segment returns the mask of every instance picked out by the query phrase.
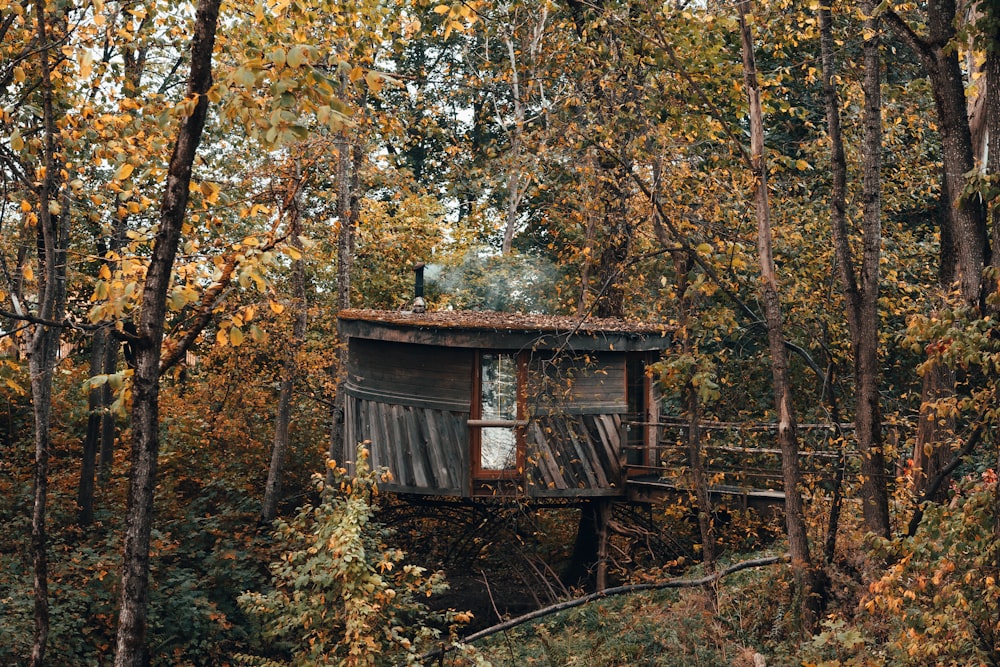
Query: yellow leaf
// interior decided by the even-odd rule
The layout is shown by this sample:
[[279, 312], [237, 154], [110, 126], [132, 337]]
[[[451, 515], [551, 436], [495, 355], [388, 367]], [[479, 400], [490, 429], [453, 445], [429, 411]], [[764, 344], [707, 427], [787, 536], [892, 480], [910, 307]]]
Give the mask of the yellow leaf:
[[23, 276], [26, 281], [31, 281], [34, 277], [32, 268], [30, 266], [24, 265]]
[[365, 75], [365, 80], [367, 85], [373, 92], [377, 93], [383, 88], [384, 80], [377, 72], [369, 70]]
[[293, 247], [289, 246], [285, 248], [285, 253], [293, 260], [300, 260], [302, 256], [301, 252], [297, 249]]
[[10, 146], [12, 150], [17, 151], [21, 151], [24, 147], [24, 142], [18, 130], [15, 129], [10, 138]]
[[229, 339], [232, 346], [237, 347], [243, 342], [244, 338], [243, 332], [237, 327], [231, 327], [229, 333]]
[[220, 328], [217, 332], [216, 337], [216, 343], [221, 346], [226, 346], [229, 342], [229, 338], [225, 329]]
[[800, 170], [807, 170], [811, 168], [809, 164], [806, 160], [800, 159], [795, 162], [796, 168]]
[[20, 206], [21, 211], [26, 213], [31, 211], [32, 209], [31, 203], [27, 200], [22, 200]]
[[276, 314], [281, 314], [285, 309], [284, 305], [278, 302], [271, 300], [269, 304], [270, 309]]
[[80, 58], [79, 65], [79, 75], [81, 79], [89, 78], [92, 72], [93, 57], [89, 51], [84, 51]]
[[433, 8], [434, 13], [441, 14], [446, 14], [450, 12], [450, 6], [441, 4]]
[[301, 45], [296, 45], [289, 50], [286, 59], [286, 64], [292, 68], [297, 68], [305, 62], [306, 56], [306, 48]]
[[26, 81], [26, 75], [23, 68], [19, 67], [15, 67], [13, 72], [14, 80], [19, 83]]
[[213, 204], [217, 202], [221, 190], [221, 186], [216, 183], [204, 181], [200, 185], [200, 190], [206, 201]]
[[117, 180], [123, 180], [127, 178], [131, 175], [134, 170], [134, 166], [132, 164], [125, 162], [118, 169], [114, 177]]
[[278, 67], [284, 66], [286, 62], [286, 54], [285, 50], [279, 47], [271, 51], [267, 56], [268, 59]]

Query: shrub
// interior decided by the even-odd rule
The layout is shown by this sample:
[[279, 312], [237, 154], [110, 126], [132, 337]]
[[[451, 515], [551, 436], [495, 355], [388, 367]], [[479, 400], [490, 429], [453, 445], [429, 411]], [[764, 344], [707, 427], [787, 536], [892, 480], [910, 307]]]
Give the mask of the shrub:
[[433, 613], [422, 600], [446, 589], [443, 574], [428, 574], [424, 568], [404, 563], [405, 553], [386, 544], [390, 532], [376, 521], [374, 500], [380, 475], [369, 469], [367, 451], [360, 449], [355, 477], [349, 477], [344, 469], [335, 469], [334, 483], [327, 488], [319, 478], [315, 481], [323, 496], [319, 506], [305, 505], [290, 522], [277, 521], [275, 536], [289, 548], [271, 567], [273, 590], [267, 593], [247, 592], [238, 599], [242, 607], [259, 621], [261, 637], [271, 651], [267, 656], [239, 656], [244, 664], [267, 666], [288, 665], [304, 666], [336, 664], [351, 667], [405, 664], [416, 664], [421, 653], [432, 647], [446, 629], [453, 632], [456, 624], [471, 621], [471, 614], [451, 611]]

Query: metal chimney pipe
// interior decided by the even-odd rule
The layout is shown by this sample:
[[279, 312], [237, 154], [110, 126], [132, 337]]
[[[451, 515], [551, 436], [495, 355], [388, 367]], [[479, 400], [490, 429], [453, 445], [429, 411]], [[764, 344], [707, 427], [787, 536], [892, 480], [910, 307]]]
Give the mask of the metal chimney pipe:
[[426, 311], [426, 305], [424, 299], [424, 273], [425, 263], [421, 262], [412, 267], [415, 274], [414, 291], [413, 312], [422, 313]]

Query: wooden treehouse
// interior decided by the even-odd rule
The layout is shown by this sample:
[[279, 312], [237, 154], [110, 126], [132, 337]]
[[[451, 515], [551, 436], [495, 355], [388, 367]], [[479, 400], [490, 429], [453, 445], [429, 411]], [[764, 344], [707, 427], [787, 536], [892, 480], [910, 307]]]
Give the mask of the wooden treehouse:
[[656, 468], [658, 396], [647, 369], [672, 342], [669, 328], [607, 320], [456, 311], [426, 313], [398, 311], [344, 310], [338, 315], [341, 336], [348, 346], [345, 392], [345, 444], [368, 441], [372, 465], [389, 469], [392, 479], [382, 487], [398, 493], [464, 497], [627, 499], [629, 471]]

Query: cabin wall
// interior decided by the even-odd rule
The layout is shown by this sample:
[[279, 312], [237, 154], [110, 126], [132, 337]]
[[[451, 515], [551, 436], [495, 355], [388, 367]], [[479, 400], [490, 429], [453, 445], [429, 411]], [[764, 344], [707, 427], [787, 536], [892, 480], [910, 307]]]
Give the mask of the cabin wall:
[[534, 496], [591, 496], [618, 495], [623, 493], [621, 470], [621, 419], [628, 409], [626, 397], [626, 357], [624, 353], [608, 352], [593, 352], [585, 354], [562, 354], [557, 357], [533, 359], [530, 365], [527, 393], [529, 420], [526, 436], [526, 492]]
[[620, 464], [621, 416], [616, 414], [550, 414], [532, 418], [527, 431], [527, 448], [526, 492], [532, 496], [611, 496], [624, 494]]
[[346, 437], [348, 442], [358, 443], [367, 440], [372, 468], [388, 468], [393, 479], [380, 485], [388, 491], [466, 496], [470, 486], [468, 412], [454, 412], [360, 399], [348, 395], [345, 404]]
[[622, 452], [622, 421], [629, 409], [626, 381], [627, 355], [621, 352], [564, 353], [556, 357], [544, 352], [529, 353], [523, 397], [528, 426], [522, 426], [525, 468], [520, 472], [473, 479], [470, 419], [478, 350], [365, 339], [349, 338], [348, 370], [345, 385], [345, 434], [348, 445], [367, 440], [373, 466], [389, 468], [393, 479], [382, 487], [399, 492], [464, 496], [512, 492], [532, 496], [577, 497], [623, 495]]
[[577, 414], [622, 414], [627, 411], [626, 394], [626, 356], [622, 353], [600, 353], [578, 354], [564, 353], [556, 357], [536, 357], [530, 361], [527, 394], [527, 406], [529, 414], [539, 415], [553, 412]]
[[348, 370], [345, 386], [345, 441], [352, 444], [367, 440], [373, 467], [390, 469], [393, 480], [381, 485], [388, 490], [403, 492], [466, 495], [470, 488], [469, 433], [468, 421], [471, 400], [474, 351], [351, 338], [349, 343]]

